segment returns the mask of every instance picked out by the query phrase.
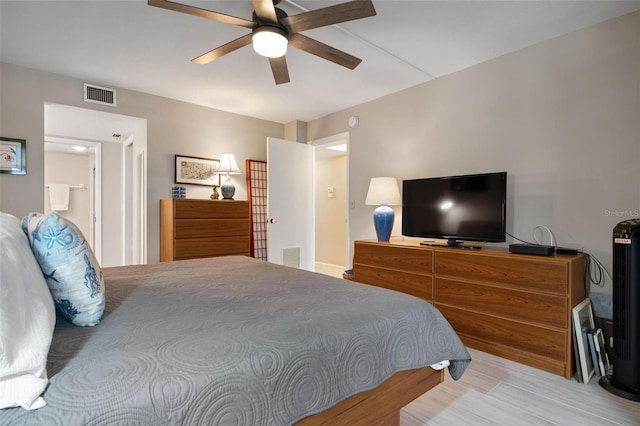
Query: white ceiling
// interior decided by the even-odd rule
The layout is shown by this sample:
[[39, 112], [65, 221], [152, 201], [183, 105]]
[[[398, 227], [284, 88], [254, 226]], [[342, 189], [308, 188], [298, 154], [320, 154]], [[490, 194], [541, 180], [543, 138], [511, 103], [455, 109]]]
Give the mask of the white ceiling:
[[[305, 32], [309, 36], [361, 58], [363, 62], [353, 71], [292, 48], [287, 54], [291, 83], [275, 86], [267, 59], [258, 56], [249, 45], [206, 65], [192, 64], [190, 59], [247, 33], [248, 29], [148, 6], [144, 0], [0, 1], [0, 59], [5, 62], [75, 77], [102, 86], [127, 88], [245, 115], [283, 123], [295, 120], [308, 121], [463, 69], [473, 65], [575, 30], [640, 9], [640, 1], [483, 1], [373, 0], [378, 16]], [[189, 1], [185, 3], [248, 19], [252, 10], [250, 0], [228, 1]], [[322, 0], [284, 0], [279, 6], [290, 15], [339, 3]]]

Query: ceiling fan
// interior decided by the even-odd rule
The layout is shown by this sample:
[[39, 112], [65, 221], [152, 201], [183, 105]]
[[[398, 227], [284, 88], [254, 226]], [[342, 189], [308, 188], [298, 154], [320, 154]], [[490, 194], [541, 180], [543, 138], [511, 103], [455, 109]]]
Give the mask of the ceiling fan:
[[193, 59], [194, 63], [205, 64], [252, 43], [255, 51], [268, 58], [276, 85], [290, 82], [285, 56], [287, 45], [307, 52], [353, 70], [363, 60], [299, 33], [303, 31], [377, 15], [371, 0], [356, 0], [290, 16], [280, 8], [274, 7], [282, 0], [251, 0], [254, 8], [252, 21], [200, 8], [166, 0], [148, 0], [148, 5], [202, 17], [251, 29], [250, 33], [229, 42]]

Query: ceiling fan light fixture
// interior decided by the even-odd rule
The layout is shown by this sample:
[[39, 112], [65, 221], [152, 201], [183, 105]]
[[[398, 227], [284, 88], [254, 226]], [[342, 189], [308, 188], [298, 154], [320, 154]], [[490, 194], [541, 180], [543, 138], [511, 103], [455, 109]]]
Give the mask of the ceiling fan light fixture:
[[257, 54], [270, 58], [276, 58], [285, 55], [287, 50], [288, 40], [283, 31], [276, 27], [267, 26], [255, 29], [252, 36], [253, 47]]

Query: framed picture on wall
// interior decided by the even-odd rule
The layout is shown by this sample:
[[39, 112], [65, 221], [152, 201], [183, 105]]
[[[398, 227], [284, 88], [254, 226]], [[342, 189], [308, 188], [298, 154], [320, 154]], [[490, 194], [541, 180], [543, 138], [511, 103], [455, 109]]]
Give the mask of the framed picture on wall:
[[220, 185], [219, 175], [215, 173], [219, 164], [219, 160], [200, 157], [195, 157], [175, 155], [175, 184], [182, 184], [202, 185], [207, 186]]
[[0, 173], [20, 175], [26, 175], [26, 141], [23, 139], [17, 139], [0, 137]]
[[589, 342], [588, 338], [589, 334], [595, 327], [590, 299], [585, 299], [572, 309], [572, 317], [574, 329], [574, 334], [576, 339], [579, 357], [579, 364], [575, 367], [581, 369], [583, 383], [588, 383], [595, 373], [595, 366], [590, 353]]

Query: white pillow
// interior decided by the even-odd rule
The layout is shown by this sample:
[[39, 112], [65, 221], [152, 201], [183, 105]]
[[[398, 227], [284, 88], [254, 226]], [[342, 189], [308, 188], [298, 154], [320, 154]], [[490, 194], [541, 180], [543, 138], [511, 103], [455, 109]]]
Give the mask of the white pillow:
[[19, 220], [13, 216], [0, 212], [0, 409], [19, 406], [28, 409], [40, 408], [46, 404], [41, 396], [47, 385], [46, 362], [55, 323], [55, 310], [52, 298], [39, 266], [32, 252]]
[[38, 213], [31, 213], [23, 219], [22, 228], [26, 233], [36, 260], [40, 266], [58, 312], [74, 324], [80, 326], [93, 326], [99, 323], [105, 307], [104, 279], [100, 266], [90, 246], [77, 226], [67, 219], [54, 212], [45, 215]]

